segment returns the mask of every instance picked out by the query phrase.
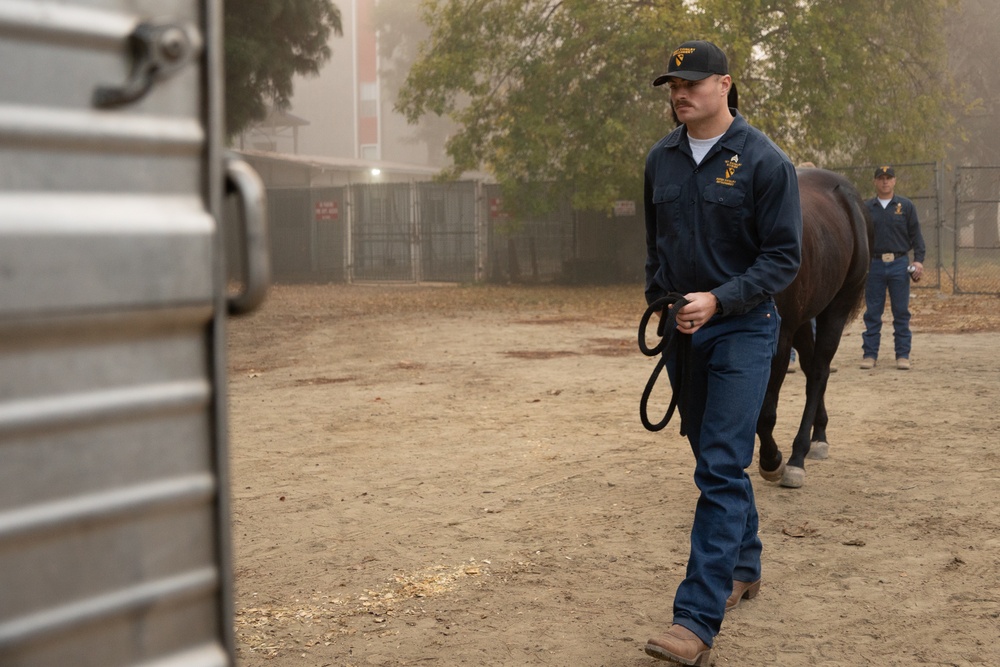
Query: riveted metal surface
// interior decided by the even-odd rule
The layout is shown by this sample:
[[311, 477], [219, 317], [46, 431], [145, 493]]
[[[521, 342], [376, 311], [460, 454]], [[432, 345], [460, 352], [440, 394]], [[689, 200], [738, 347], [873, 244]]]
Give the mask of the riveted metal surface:
[[[220, 666], [232, 664], [231, 567], [229, 560], [222, 346], [225, 305], [217, 225], [222, 200], [219, 41], [221, 2], [211, 0], [0, 0], [0, 303], [0, 664], [7, 666]], [[110, 109], [94, 105], [95, 89], [124, 85], [133, 71], [134, 36], [139, 25], [161, 38], [156, 56], [168, 60], [172, 69], [140, 83], [139, 95]]]

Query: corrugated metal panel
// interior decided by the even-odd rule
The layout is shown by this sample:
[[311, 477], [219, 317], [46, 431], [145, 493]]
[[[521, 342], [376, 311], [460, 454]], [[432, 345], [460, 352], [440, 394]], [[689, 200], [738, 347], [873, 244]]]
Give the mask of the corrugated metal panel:
[[0, 232], [4, 240], [0, 247], [0, 315], [49, 310], [94, 309], [131, 306], [174, 305], [212, 300], [212, 239], [216, 224], [198, 197], [139, 195], [0, 193]]
[[[219, 406], [220, 271], [217, 244], [219, 148], [215, 70], [219, 45], [203, 39], [217, 30], [218, 2], [193, 0], [0, 0], [0, 211], [0, 665], [8, 666], [215, 667], [231, 663], [231, 614], [224, 470], [224, 421]], [[175, 26], [187, 41], [188, 55], [138, 99], [109, 109], [95, 107], [95, 90], [124, 83], [132, 70], [128, 38], [140, 24]]]

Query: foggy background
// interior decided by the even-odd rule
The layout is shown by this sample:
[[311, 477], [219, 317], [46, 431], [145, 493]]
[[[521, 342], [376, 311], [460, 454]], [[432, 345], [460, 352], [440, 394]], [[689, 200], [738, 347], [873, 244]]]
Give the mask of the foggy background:
[[[443, 148], [451, 127], [447, 119], [426, 117], [415, 127], [392, 109], [419, 43], [429, 31], [420, 21], [417, 2], [413, 0], [335, 0], [343, 16], [344, 36], [331, 38], [332, 57], [316, 77], [296, 77], [289, 118], [270, 119], [241, 136], [241, 147], [287, 154], [392, 162], [440, 168], [451, 163]], [[952, 110], [958, 116], [962, 140], [946, 148], [946, 162], [952, 165], [1000, 165], [1000, 116], [997, 109], [997, 94], [1000, 89], [1000, 39], [1000, 3], [995, 0], [959, 0], [949, 12], [949, 23], [941, 27], [947, 35], [949, 65], [966, 101], [965, 108]]]

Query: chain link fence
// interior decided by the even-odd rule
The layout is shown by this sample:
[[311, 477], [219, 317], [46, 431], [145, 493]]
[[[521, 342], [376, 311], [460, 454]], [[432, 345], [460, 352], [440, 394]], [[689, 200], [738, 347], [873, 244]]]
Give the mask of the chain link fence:
[[1000, 167], [956, 167], [954, 182], [954, 222], [950, 228], [952, 239], [952, 256], [945, 266], [949, 269], [954, 293], [987, 294], [1000, 294]]
[[351, 276], [354, 280], [369, 281], [412, 281], [416, 279], [414, 260], [417, 254], [415, 248], [417, 229], [413, 209], [411, 184], [406, 183], [351, 185], [349, 209], [351, 222]]
[[[549, 214], [515, 221], [506, 211], [499, 185], [468, 181], [447, 183], [425, 182], [352, 185], [346, 188], [268, 189], [273, 274], [277, 282], [424, 281], [457, 282], [542, 282], [590, 283], [641, 282], [645, 255], [644, 229], [640, 200], [617, 201], [613, 213], [575, 212], [565, 203]], [[926, 247], [925, 278], [914, 289], [959, 293], [1000, 294], [1000, 167], [959, 167], [949, 170], [937, 163], [895, 164], [897, 193], [915, 202]], [[850, 178], [865, 199], [874, 196], [873, 176], [876, 164], [832, 168]]]
[[[938, 163], [893, 164], [897, 178], [896, 192], [912, 200], [917, 208], [927, 251], [924, 279], [913, 288], [959, 294], [1000, 294], [1000, 166], [961, 166], [948, 168]], [[874, 196], [873, 176], [876, 165], [833, 168], [852, 180], [866, 198]]]
[[568, 205], [559, 206], [552, 214], [516, 220], [510, 216], [505, 207], [500, 186], [492, 184], [483, 187], [483, 203], [487, 225], [487, 250], [485, 279], [493, 283], [554, 282], [562, 277], [566, 263], [573, 255], [573, 213]]

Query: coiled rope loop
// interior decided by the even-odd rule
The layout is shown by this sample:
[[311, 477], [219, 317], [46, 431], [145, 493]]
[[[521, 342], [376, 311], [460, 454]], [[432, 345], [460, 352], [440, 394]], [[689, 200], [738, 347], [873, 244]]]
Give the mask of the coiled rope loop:
[[[677, 312], [690, 302], [681, 294], [672, 292], [650, 304], [641, 318], [638, 333], [638, 345], [643, 354], [647, 356], [661, 355], [645, 386], [640, 403], [640, 418], [644, 427], [653, 432], [661, 430], [668, 424], [675, 410], [678, 408], [681, 420], [680, 431], [681, 436], [686, 435], [684, 424], [684, 413], [687, 401], [685, 391], [690, 386], [691, 368], [691, 335], [677, 330]], [[668, 408], [662, 420], [654, 424], [648, 419], [648, 400], [659, 376], [671, 354], [676, 354], [677, 385], [674, 389]], [[666, 315], [660, 317], [657, 331], [660, 341], [651, 349], [646, 343], [646, 332], [649, 320], [653, 314], [664, 310]]]

